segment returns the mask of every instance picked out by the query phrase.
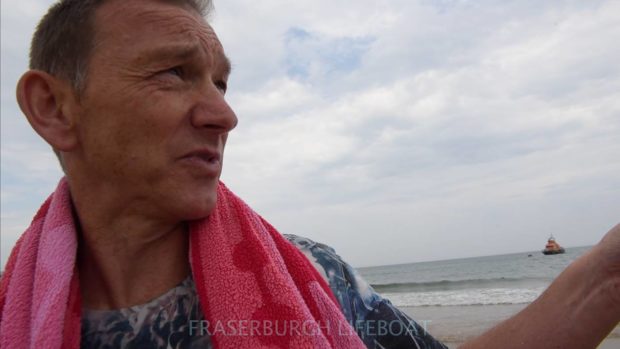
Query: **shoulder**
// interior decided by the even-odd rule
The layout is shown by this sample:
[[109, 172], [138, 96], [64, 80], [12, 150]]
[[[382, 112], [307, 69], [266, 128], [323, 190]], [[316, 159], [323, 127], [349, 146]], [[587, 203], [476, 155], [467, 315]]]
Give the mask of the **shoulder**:
[[328, 271], [343, 265], [344, 263], [332, 247], [325, 244], [314, 241], [308, 238], [292, 234], [283, 234], [283, 236], [304, 254], [327, 281], [329, 281], [329, 276]]
[[333, 247], [313, 240], [306, 237], [290, 234], [283, 234], [285, 238], [300, 250], [328, 283], [332, 291], [339, 302], [345, 316], [349, 321], [357, 319], [364, 313], [372, 310], [382, 299], [361, 276], [358, 271], [345, 261], [338, 255]]
[[[444, 345], [434, 339], [425, 329], [396, 307], [388, 300], [379, 295], [363, 278], [359, 272], [340, 257], [332, 247], [301, 236], [290, 234], [283, 234], [283, 236], [303, 253], [329, 284], [330, 288], [334, 294], [344, 315], [368, 348], [378, 349], [383, 348], [395, 349], [400, 348], [413, 348], [446, 349]], [[391, 326], [392, 329], [401, 329], [398, 333], [394, 330], [381, 334], [377, 333], [376, 328], [383, 325]]]

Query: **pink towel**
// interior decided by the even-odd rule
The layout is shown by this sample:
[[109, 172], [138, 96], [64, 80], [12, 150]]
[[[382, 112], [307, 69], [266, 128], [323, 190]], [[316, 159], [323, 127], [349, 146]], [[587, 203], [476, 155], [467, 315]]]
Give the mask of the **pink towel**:
[[[190, 262], [201, 305], [207, 322], [205, 328], [216, 348], [366, 348], [342, 314], [328, 285], [301, 252], [280, 235], [274, 228], [220, 183], [216, 208], [208, 218], [190, 223]], [[68, 185], [63, 178], [56, 190], [43, 205], [13, 250], [0, 285], [0, 348], [80, 348], [80, 317], [79, 280], [76, 266], [77, 240]]]

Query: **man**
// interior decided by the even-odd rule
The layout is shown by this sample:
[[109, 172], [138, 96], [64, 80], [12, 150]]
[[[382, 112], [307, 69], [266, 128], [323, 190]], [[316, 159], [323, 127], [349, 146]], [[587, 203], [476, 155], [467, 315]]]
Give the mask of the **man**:
[[[195, 0], [65, 0], [53, 7], [39, 25], [32, 44], [31, 69], [21, 78], [17, 90], [19, 104], [34, 129], [58, 154], [66, 176], [53, 196], [46, 202], [14, 250], [0, 288], [0, 344], [4, 347], [76, 347], [239, 348], [243, 347], [318, 348], [444, 348], [412, 320], [371, 290], [330, 248], [299, 237], [288, 236], [289, 243], [219, 182], [227, 136], [239, 120], [225, 100], [230, 64], [213, 29], [203, 20], [208, 3]], [[527, 309], [464, 347], [595, 348], [620, 319], [620, 230], [617, 226], [593, 251], [566, 270], [542, 296]], [[392, 327], [382, 332], [374, 327], [383, 323]]]

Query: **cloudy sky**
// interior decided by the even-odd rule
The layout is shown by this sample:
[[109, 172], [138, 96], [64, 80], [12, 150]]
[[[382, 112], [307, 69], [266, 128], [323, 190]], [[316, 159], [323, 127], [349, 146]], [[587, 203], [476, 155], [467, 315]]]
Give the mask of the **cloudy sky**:
[[[564, 246], [594, 245], [620, 217], [620, 1], [389, 0], [228, 0], [216, 2], [211, 21], [234, 65], [228, 97], [241, 122], [229, 139], [223, 181], [282, 232], [302, 235], [333, 245], [341, 256], [357, 267], [536, 250], [541, 249], [552, 232]], [[33, 28], [52, 0], [3, 0], [1, 4], [1, 113], [1, 262], [4, 266], [10, 249], [46, 196], [53, 190], [62, 174], [51, 151], [28, 126], [14, 99], [14, 85], [27, 66], [27, 52]]]

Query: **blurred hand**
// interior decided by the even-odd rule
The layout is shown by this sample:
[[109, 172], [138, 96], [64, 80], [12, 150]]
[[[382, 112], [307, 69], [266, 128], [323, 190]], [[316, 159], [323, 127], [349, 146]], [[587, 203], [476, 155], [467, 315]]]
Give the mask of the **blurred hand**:
[[611, 294], [610, 295], [620, 312], [620, 224], [618, 224], [609, 231], [603, 238], [591, 251], [593, 260], [596, 261], [596, 266], [602, 272], [603, 282], [607, 283], [608, 289]]
[[609, 231], [598, 244], [595, 249], [605, 257], [610, 264], [609, 265], [616, 276], [620, 271], [620, 224], [618, 224]]

